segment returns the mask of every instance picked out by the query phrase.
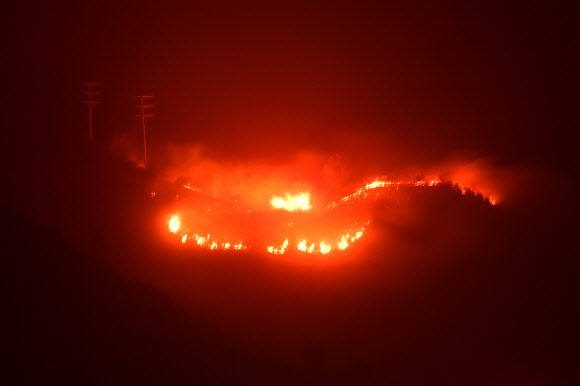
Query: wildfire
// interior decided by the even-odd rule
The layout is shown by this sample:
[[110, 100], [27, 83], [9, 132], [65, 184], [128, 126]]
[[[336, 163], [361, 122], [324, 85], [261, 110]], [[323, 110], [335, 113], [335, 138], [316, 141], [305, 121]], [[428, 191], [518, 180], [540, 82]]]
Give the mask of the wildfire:
[[172, 233], [176, 233], [179, 229], [180, 225], [180, 219], [176, 216], [175, 215], [171, 217], [169, 224], [169, 229]]
[[297, 248], [300, 251], [310, 253], [314, 252], [315, 244], [315, 243], [310, 244], [310, 245], [308, 248], [307, 245], [306, 240], [303, 240], [299, 242]]
[[278, 248], [276, 248], [273, 246], [271, 246], [267, 247], [268, 252], [274, 254], [284, 254], [287, 248], [289, 243], [288, 239], [285, 239], [284, 243]]
[[[417, 181], [394, 181], [378, 180], [378, 179], [374, 181], [365, 185], [365, 186], [355, 190], [352, 194], [344, 197], [339, 202], [332, 202], [327, 206], [330, 208], [334, 208], [353, 199], [360, 198], [368, 198], [371, 191], [380, 188], [391, 188], [398, 189], [402, 186], [427, 187], [435, 187], [442, 182], [438, 179], [434, 179], [427, 181], [423, 180]], [[466, 195], [469, 193], [482, 196], [484, 200], [489, 202], [492, 205], [496, 205], [497, 201], [492, 195], [487, 195], [482, 191], [452, 182], [452, 185], [456, 187], [460, 190], [462, 195]], [[381, 194], [377, 192], [376, 195]]]
[[338, 244], [338, 248], [341, 250], [345, 250], [348, 246], [349, 245], [347, 239], [348, 235], [346, 236], [342, 236], [340, 243]]
[[330, 247], [332, 246], [327, 245], [323, 242], [320, 242], [320, 251], [322, 254], [326, 254], [330, 252], [332, 248]]
[[407, 186], [424, 187], [422, 186], [432, 187], [437, 186], [441, 181], [437, 179], [434, 179], [427, 181], [422, 180], [418, 181], [392, 181], [380, 180], [376, 179], [376, 180], [372, 182], [365, 185], [365, 186], [355, 190], [355, 192], [349, 195], [344, 197], [338, 202], [332, 202], [327, 206], [330, 208], [334, 208], [341, 204], [353, 199], [362, 197], [363, 198], [368, 198], [369, 194], [369, 191], [374, 190], [380, 188], [393, 188], [397, 189], [401, 186]]
[[[240, 242], [236, 244], [232, 244], [229, 242], [220, 242], [213, 240], [212, 236], [208, 234], [204, 235], [183, 233], [181, 240], [182, 244], [184, 244], [192, 242], [201, 247], [204, 247], [210, 250], [228, 250], [232, 248], [235, 250], [246, 250], [247, 246]], [[172, 216], [170, 223], [170, 229], [172, 233], [177, 233], [177, 228], [175, 231], [171, 230], [173, 220], [178, 219], [177, 216]]]
[[201, 191], [197, 188], [191, 187], [191, 186], [189, 183], [183, 186], [184, 188], [192, 191], [198, 192]]
[[311, 210], [312, 206], [309, 201], [310, 201], [310, 193], [299, 193], [295, 195], [291, 195], [286, 192], [285, 199], [274, 195], [270, 201], [273, 208], [277, 209], [281, 209], [292, 212], [295, 211], [306, 211]]
[[[282, 244], [274, 245], [256, 246], [260, 249], [276, 255], [286, 254], [289, 250], [294, 250], [299, 253], [318, 254], [327, 254], [335, 250], [343, 251], [347, 249], [363, 236], [366, 225], [370, 224], [370, 219], [364, 222], [365, 226], [361, 226], [356, 223], [340, 234], [322, 239], [303, 238], [295, 239], [291, 237], [286, 237]], [[239, 241], [234, 242], [215, 239], [209, 234], [200, 234], [194, 233], [187, 226], [183, 227], [180, 218], [174, 214], [169, 221], [169, 229], [171, 233], [178, 234], [181, 238], [181, 243], [186, 244], [190, 243], [211, 250], [233, 250], [238, 251], [248, 249], [247, 244]], [[360, 198], [364, 199], [372, 196], [378, 196], [386, 189], [393, 189], [397, 190], [402, 186], [416, 187], [422, 189], [437, 186], [441, 181], [437, 179], [414, 181], [391, 181], [377, 179], [357, 189], [353, 193], [336, 202], [329, 203], [328, 208], [334, 208], [351, 200]], [[313, 207], [310, 203], [310, 192], [294, 194], [285, 193], [285, 198], [273, 196], [270, 203], [274, 209], [281, 209], [292, 212], [297, 211], [308, 211]], [[484, 194], [478, 190], [456, 183], [451, 184], [463, 195], [472, 194], [480, 196], [491, 205], [496, 205], [496, 200], [493, 196]], [[187, 185], [187, 189], [195, 190]]]
[[492, 206], [496, 205], [496, 199], [494, 199], [492, 195], [487, 195], [480, 191], [479, 190], [470, 188], [462, 185], [457, 184], [453, 185], [460, 189], [462, 195], [466, 195], [469, 193], [482, 196], [484, 200], [488, 201]]

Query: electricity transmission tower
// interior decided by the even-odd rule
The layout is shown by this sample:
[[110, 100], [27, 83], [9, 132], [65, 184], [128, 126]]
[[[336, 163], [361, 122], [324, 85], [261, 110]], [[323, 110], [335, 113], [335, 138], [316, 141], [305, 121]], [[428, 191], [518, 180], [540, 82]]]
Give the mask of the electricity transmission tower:
[[92, 114], [93, 106], [101, 102], [95, 99], [102, 93], [96, 91], [98, 87], [103, 84], [100, 82], [83, 82], [84, 91], [83, 92], [86, 96], [87, 100], [83, 101], [89, 105], [89, 132], [90, 140], [92, 143], [93, 135], [92, 118]]
[[144, 162], [146, 173], [148, 173], [148, 160], [147, 155], [146, 132], [146, 119], [151, 118], [154, 116], [151, 112], [153, 105], [150, 103], [154, 96], [142, 95], [141, 96], [137, 96], [139, 103], [137, 106], [139, 112], [136, 116], [141, 119], [142, 123], [143, 138], [144, 154]]

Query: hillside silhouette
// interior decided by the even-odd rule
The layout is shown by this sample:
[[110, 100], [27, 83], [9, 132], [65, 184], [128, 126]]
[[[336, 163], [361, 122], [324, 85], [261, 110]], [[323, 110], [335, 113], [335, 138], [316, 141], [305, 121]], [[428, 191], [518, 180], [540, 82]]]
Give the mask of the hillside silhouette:
[[260, 354], [250, 352], [239, 344], [224, 337], [215, 329], [182, 310], [160, 291], [150, 286], [127, 280], [101, 261], [80, 252], [64, 240], [57, 229], [38, 225], [19, 216], [1, 211], [3, 235], [3, 313], [5, 362], [1, 376], [3, 384], [222, 384], [238, 383], [242, 380], [251, 381], [265, 380], [279, 365]]

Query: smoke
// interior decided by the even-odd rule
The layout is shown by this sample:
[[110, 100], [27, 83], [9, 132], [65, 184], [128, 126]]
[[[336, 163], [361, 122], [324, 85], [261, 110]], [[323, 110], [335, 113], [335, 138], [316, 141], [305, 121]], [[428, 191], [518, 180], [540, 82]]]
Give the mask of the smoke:
[[139, 145], [139, 138], [135, 133], [130, 134], [126, 132], [124, 133], [115, 135], [109, 148], [112, 153], [118, 157], [125, 160], [138, 168], [143, 169], [145, 168], [142, 149]]
[[[249, 153], [243, 149], [236, 150], [229, 139], [225, 148], [196, 143], [170, 144], [158, 144], [150, 156], [150, 167], [149, 174], [153, 181], [152, 188], [158, 191], [164, 186], [174, 193], [185, 186], [191, 187], [205, 197], [235, 203], [249, 209], [262, 210], [270, 207], [269, 203], [273, 196], [283, 197], [288, 194], [310, 193], [311, 202], [315, 210], [350, 194], [366, 184], [376, 180], [399, 182], [435, 181], [453, 185], [464, 194], [477, 195], [493, 204], [498, 203], [504, 204], [525, 200], [529, 190], [529, 186], [539, 179], [539, 174], [524, 165], [510, 164], [499, 164], [491, 157], [481, 157], [471, 154], [463, 154], [444, 157], [425, 156], [425, 152], [410, 145], [404, 147], [398, 140], [374, 142], [355, 135], [351, 149], [346, 148], [344, 138], [338, 140], [342, 145], [331, 148], [339, 151], [332, 151], [303, 147], [307, 150], [287, 151], [283, 143], [279, 144], [280, 150], [274, 157], [271, 153]], [[143, 168], [144, 164], [138, 135], [123, 134], [116, 137], [110, 146], [111, 151], [139, 168]]]
[[[456, 156], [434, 161], [420, 161], [412, 157], [389, 162], [387, 156], [381, 159], [347, 152], [335, 153], [313, 150], [285, 154], [274, 159], [259, 157], [243, 157], [233, 153], [227, 157], [213, 155], [211, 149], [198, 144], [168, 145], [157, 152], [155, 179], [157, 184], [191, 185], [202, 195], [228, 201], [238, 201], [253, 209], [266, 209], [272, 196], [310, 191], [314, 210], [343, 197], [377, 178], [394, 181], [441, 180], [439, 186], [399, 192], [393, 200], [383, 200], [372, 207], [372, 221], [362, 238], [346, 250], [327, 255], [308, 255], [298, 252], [280, 256], [268, 255], [263, 247], [268, 240], [277, 249], [285, 242], [283, 232], [296, 232], [298, 225], [295, 219], [292, 230], [286, 227], [288, 218], [269, 216], [248, 217], [247, 222], [230, 224], [233, 216], [227, 213], [223, 222], [206, 222], [207, 212], [179, 213], [198, 234], [212, 233], [212, 240], [247, 241], [243, 237], [226, 239], [240, 231], [227, 226], [250, 230], [260, 238], [259, 248], [237, 253], [219, 250], [206, 252], [193, 243], [192, 248], [182, 245], [178, 234], [174, 245], [145, 241], [139, 248], [145, 252], [120, 254], [110, 258], [116, 262], [134, 258], [130, 269], [144, 271], [141, 277], [161, 287], [191, 312], [197, 312], [213, 324], [238, 336], [248, 337], [248, 344], [291, 360], [309, 340], [322, 341], [329, 346], [328, 362], [340, 368], [351, 359], [342, 357], [341, 346], [347, 326], [357, 352], [383, 352], [373, 346], [392, 347], [394, 361], [412, 343], [419, 353], [425, 347], [449, 347], [448, 336], [454, 336], [452, 362], [464, 360], [464, 348], [486, 346], [486, 334], [491, 327], [500, 337], [509, 311], [490, 327], [485, 318], [498, 312], [494, 304], [502, 304], [515, 277], [523, 281], [521, 271], [529, 269], [529, 283], [535, 283], [537, 276], [528, 263], [547, 250], [530, 210], [543, 207], [527, 204], [515, 211], [510, 208], [548, 181], [523, 165], [500, 165], [490, 158]], [[372, 355], [368, 365], [378, 369], [386, 368], [381, 355]], [[438, 352], [428, 352], [418, 359], [432, 365], [432, 358], [439, 358]], [[490, 194], [498, 200], [494, 208], [485, 199]], [[308, 225], [319, 227], [318, 218], [308, 217]], [[327, 219], [335, 223], [343, 220], [333, 212]], [[491, 346], [485, 354], [496, 359], [497, 352]], [[334, 230], [323, 223], [320, 233], [329, 233]], [[522, 307], [514, 294], [511, 306]], [[435, 325], [435, 329], [425, 329], [423, 324]], [[421, 336], [416, 341], [402, 336]], [[471, 189], [464, 196], [461, 187]], [[169, 235], [166, 222], [162, 230]]]
[[164, 182], [186, 184], [198, 190], [203, 194], [214, 198], [235, 201], [252, 208], [263, 208], [268, 206], [273, 195], [282, 196], [287, 193], [294, 194], [305, 192], [314, 192], [313, 200], [321, 204], [332, 192], [343, 189], [351, 180], [351, 174], [339, 155], [318, 153], [305, 151], [293, 154], [281, 161], [270, 161], [262, 159], [249, 159], [219, 160], [211, 157], [202, 145], [182, 146], [173, 145], [166, 148], [166, 163], [157, 177], [159, 183]]
[[265, 208], [273, 195], [295, 194], [309, 191], [315, 205], [324, 205], [351, 193], [362, 185], [378, 179], [396, 182], [436, 181], [449, 183], [463, 190], [498, 202], [505, 201], [532, 176], [523, 166], [497, 166], [491, 159], [483, 158], [454, 157], [437, 162], [410, 163], [395, 169], [387, 162], [365, 160], [363, 165], [351, 154], [340, 154], [327, 152], [305, 151], [289, 154], [283, 159], [270, 160], [261, 158], [230, 158], [222, 160], [211, 156], [207, 148], [200, 145], [169, 145], [163, 151], [163, 165], [156, 176], [158, 183], [176, 183], [190, 186], [213, 198], [235, 201], [252, 208]]

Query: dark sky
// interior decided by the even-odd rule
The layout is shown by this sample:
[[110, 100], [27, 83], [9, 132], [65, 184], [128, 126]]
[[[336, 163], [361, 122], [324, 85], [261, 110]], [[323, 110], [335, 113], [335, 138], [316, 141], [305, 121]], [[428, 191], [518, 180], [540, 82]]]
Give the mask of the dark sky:
[[566, 152], [555, 150], [567, 142], [561, 135], [572, 127], [570, 101], [573, 51], [572, 12], [555, 4], [507, 4], [496, 2], [417, 3], [396, 4], [357, 2], [236, 2], [232, 3], [162, 2], [123, 3], [113, 2], [58, 2], [48, 1], [14, 5], [8, 11], [4, 34], [8, 39], [8, 86], [2, 97], [17, 105], [14, 116], [30, 115], [54, 129], [58, 142], [74, 146], [86, 122], [86, 109], [79, 103], [82, 80], [103, 80], [103, 103], [96, 112], [97, 137], [106, 142], [116, 133], [136, 130], [133, 107], [135, 94], [155, 94], [154, 139], [159, 143], [202, 142], [222, 156], [238, 154], [277, 156], [306, 148], [357, 153], [369, 146], [377, 150], [395, 142], [407, 157], [441, 158], [459, 151], [494, 157], [497, 162], [529, 161], [559, 167], [568, 163]]

